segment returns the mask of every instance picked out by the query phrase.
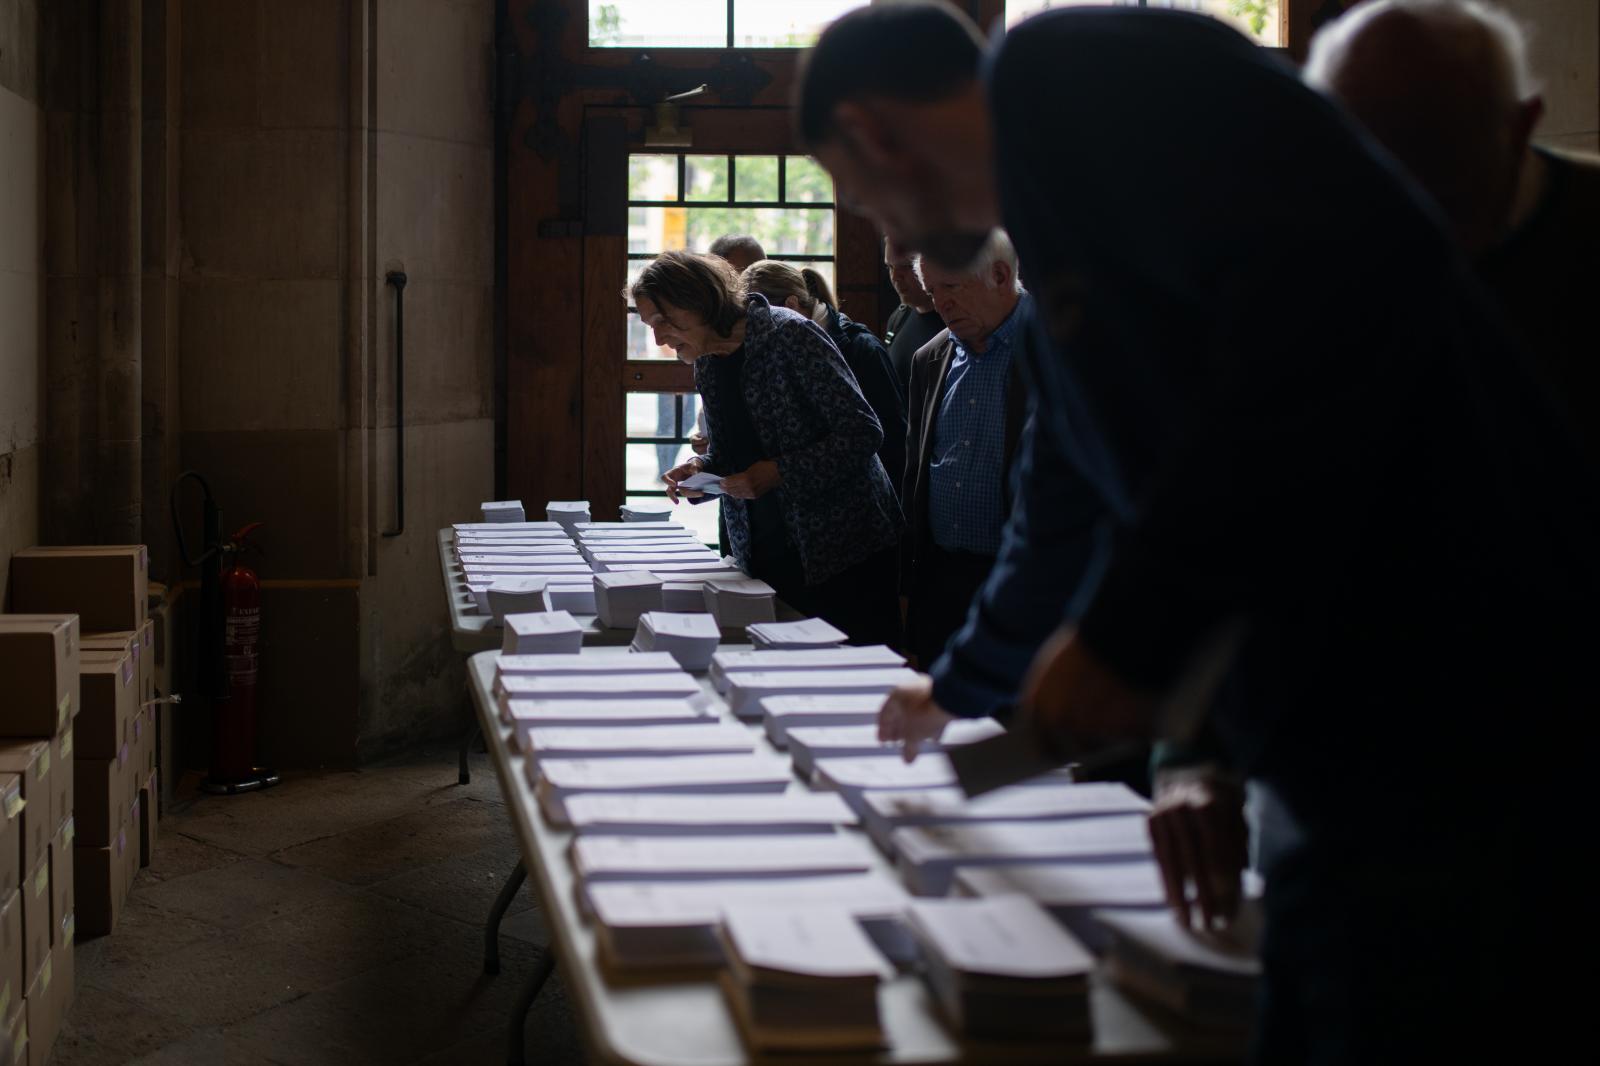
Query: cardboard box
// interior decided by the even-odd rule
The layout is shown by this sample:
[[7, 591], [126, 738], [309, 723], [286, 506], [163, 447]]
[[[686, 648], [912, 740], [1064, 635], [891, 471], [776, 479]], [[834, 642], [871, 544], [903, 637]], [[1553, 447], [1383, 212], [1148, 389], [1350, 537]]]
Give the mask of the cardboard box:
[[133, 792], [137, 793], [156, 766], [157, 744], [156, 716], [153, 708], [148, 708], [133, 718], [130, 732], [134, 756], [132, 762], [133, 772], [131, 783]]
[[21, 612], [80, 615], [80, 632], [139, 630], [147, 617], [148, 551], [144, 545], [121, 546], [33, 547], [15, 554], [12, 559], [11, 596], [14, 609]]
[[52, 959], [47, 958], [30, 987], [26, 1001], [29, 1040], [28, 1057], [29, 1066], [45, 1066], [62, 1025]]
[[0, 1066], [26, 1066], [29, 1047], [25, 1005], [21, 992], [14, 997], [9, 1016], [0, 1013]]
[[126, 823], [131, 801], [128, 781], [132, 771], [130, 765], [131, 749], [126, 744], [116, 759], [77, 759], [74, 766], [75, 785], [73, 814], [76, 827], [77, 843], [80, 847], [104, 847], [111, 844], [120, 826]]
[[67, 913], [55, 929], [55, 942], [52, 948], [52, 961], [54, 972], [52, 990], [57, 1000], [58, 1015], [63, 1026], [75, 998], [75, 914]]
[[153, 852], [157, 842], [160, 817], [159, 783], [156, 771], [152, 770], [146, 780], [140, 796], [140, 867], [148, 867], [152, 860]]
[[70, 727], [55, 739], [50, 780], [52, 784], [51, 793], [52, 812], [58, 823], [71, 816], [75, 801], [74, 730]]
[[69, 615], [0, 615], [0, 677], [5, 678], [6, 696], [0, 703], [0, 737], [54, 737], [76, 712], [79, 702], [78, 665], [80, 645], [77, 616]]
[[23, 930], [23, 962], [25, 983], [31, 984], [48, 957], [51, 929], [49, 913], [50, 907], [49, 865], [48, 857], [26, 876], [20, 889]]
[[73, 869], [73, 850], [76, 836], [74, 820], [69, 817], [61, 826], [52, 842], [50, 857], [50, 877], [52, 945], [57, 944], [63, 918], [75, 912], [75, 887]]
[[[76, 846], [73, 859], [75, 886], [76, 935], [87, 937], [107, 935], [113, 932], [121, 914], [133, 876], [137, 869], [136, 841], [130, 842], [129, 826], [124, 822], [110, 845], [102, 847]], [[130, 845], [136, 850], [130, 855]]]
[[[22, 817], [25, 805], [21, 792], [21, 777], [13, 773], [0, 773], [0, 900], [7, 897], [19, 887], [22, 874]], [[5, 1019], [0, 1011], [0, 1023]]]
[[0, 899], [0, 1026], [9, 1018], [23, 997], [25, 989], [24, 938], [21, 893], [14, 892]]
[[112, 758], [131, 738], [131, 724], [137, 705], [136, 672], [131, 656], [116, 652], [89, 649], [81, 656], [82, 707], [74, 728], [76, 753], [79, 758]]
[[20, 779], [23, 806], [20, 812], [21, 842], [21, 857], [20, 870], [25, 873], [34, 867], [47, 848], [57, 822], [51, 822], [53, 806], [49, 774], [52, 763], [52, 740], [41, 740], [28, 742], [0, 741], [0, 774], [16, 774]]

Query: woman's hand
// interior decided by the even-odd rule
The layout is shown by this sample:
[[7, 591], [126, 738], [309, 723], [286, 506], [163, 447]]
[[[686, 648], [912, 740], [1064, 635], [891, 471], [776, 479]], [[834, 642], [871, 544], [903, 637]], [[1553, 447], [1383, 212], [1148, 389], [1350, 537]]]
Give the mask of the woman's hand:
[[725, 494], [740, 499], [757, 499], [781, 484], [782, 477], [776, 462], [771, 460], [762, 460], [754, 464], [742, 473], [724, 478], [720, 483]]
[[936, 703], [932, 694], [931, 679], [923, 675], [914, 681], [897, 687], [888, 696], [878, 715], [878, 738], [880, 742], [901, 744], [903, 761], [910, 763], [916, 758], [922, 740], [937, 740], [953, 717]]
[[667, 485], [667, 496], [675, 505], [679, 498], [692, 499], [698, 498], [704, 494], [693, 490], [679, 490], [678, 486], [680, 482], [700, 472], [702, 467], [699, 457], [693, 457], [661, 475], [661, 479]]

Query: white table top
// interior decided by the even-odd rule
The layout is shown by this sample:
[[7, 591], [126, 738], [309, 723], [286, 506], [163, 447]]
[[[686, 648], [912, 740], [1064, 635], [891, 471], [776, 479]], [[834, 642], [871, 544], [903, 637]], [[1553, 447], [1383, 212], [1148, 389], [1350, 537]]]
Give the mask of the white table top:
[[[595, 934], [579, 915], [568, 849], [574, 834], [547, 824], [524, 774], [523, 757], [512, 751], [492, 693], [497, 652], [485, 652], [469, 659], [469, 685], [490, 758], [498, 775], [529, 874], [543, 908], [566, 983], [578, 1005], [590, 1052], [596, 1061], [641, 1066], [734, 1066], [755, 1061], [778, 1061], [790, 1066], [819, 1061], [838, 1066], [865, 1064], [986, 1064], [1091, 1062], [1096, 1061], [1184, 1063], [1236, 1059], [1243, 1053], [1235, 1040], [1184, 1027], [1167, 1015], [1130, 999], [1109, 984], [1097, 980], [1090, 995], [1095, 1037], [1092, 1045], [964, 1044], [938, 1019], [932, 999], [916, 976], [903, 973], [884, 987], [879, 1003], [890, 1049], [876, 1054], [829, 1054], [815, 1059], [793, 1054], [755, 1059], [742, 1041], [717, 984], [709, 978], [650, 983], [638, 978], [612, 983], [600, 972]], [[626, 654], [626, 648], [584, 648], [584, 655], [607, 656]], [[726, 716], [726, 706], [702, 674], [700, 684]], [[886, 870], [889, 861], [875, 851]], [[793, 790], [806, 788], [796, 779]]]

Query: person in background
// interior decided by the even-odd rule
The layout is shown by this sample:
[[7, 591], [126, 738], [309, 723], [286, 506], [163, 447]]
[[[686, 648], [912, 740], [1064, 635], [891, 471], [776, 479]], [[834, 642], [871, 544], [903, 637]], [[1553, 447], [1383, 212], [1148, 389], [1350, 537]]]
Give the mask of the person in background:
[[884, 241], [884, 260], [892, 284], [901, 302], [888, 319], [884, 340], [899, 388], [905, 397], [909, 389], [913, 354], [946, 327], [913, 266], [915, 255], [885, 236]]
[[906, 453], [906, 413], [884, 348], [868, 329], [839, 312], [825, 278], [812, 268], [797, 269], [780, 261], [764, 260], [751, 265], [742, 274], [744, 289], [764, 295], [772, 305], [785, 307], [811, 319], [823, 328], [840, 352], [883, 430], [883, 441], [878, 454], [898, 494]]
[[718, 475], [732, 554], [742, 569], [772, 585], [781, 599], [801, 613], [825, 618], [859, 643], [899, 643], [895, 564], [902, 518], [890, 481], [877, 455], [883, 431], [831, 340], [814, 322], [787, 308], [771, 306], [760, 293], [744, 294], [738, 276], [722, 258], [670, 251], [652, 261], [625, 293], [660, 343], [692, 366], [709, 427], [709, 449], [662, 474], [671, 501], [700, 495], [680, 488], [682, 481], [702, 472]]
[[1027, 306], [1017, 275], [1015, 250], [1004, 232], [998, 229], [970, 268], [951, 272], [930, 261], [918, 263], [919, 277], [948, 327], [915, 353], [910, 381], [909, 460], [904, 476], [907, 529], [902, 552], [902, 591], [906, 598], [906, 647], [923, 670], [931, 667], [965, 620], [974, 599], [992, 570], [1013, 500], [1012, 474], [1029, 405], [1021, 358], [1015, 350], [1025, 342]]
[[710, 254], [722, 258], [731, 264], [737, 272], [743, 272], [752, 264], [767, 258], [764, 248], [756, 238], [747, 234], [729, 234], [717, 238], [712, 243], [709, 250]]

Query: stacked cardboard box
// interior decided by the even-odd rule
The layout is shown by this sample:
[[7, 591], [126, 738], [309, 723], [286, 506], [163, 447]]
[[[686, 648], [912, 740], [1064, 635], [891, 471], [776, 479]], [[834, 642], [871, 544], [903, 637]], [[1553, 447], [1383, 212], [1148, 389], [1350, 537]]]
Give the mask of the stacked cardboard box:
[[0, 907], [0, 940], [5, 946], [0, 972], [0, 1026], [14, 1056], [20, 1047], [31, 1061], [43, 1062], [49, 1054], [73, 994], [73, 947], [76, 931], [72, 831], [75, 796], [75, 732], [82, 694], [80, 621], [74, 614], [0, 615], [0, 675], [7, 679], [7, 698], [0, 702]]

